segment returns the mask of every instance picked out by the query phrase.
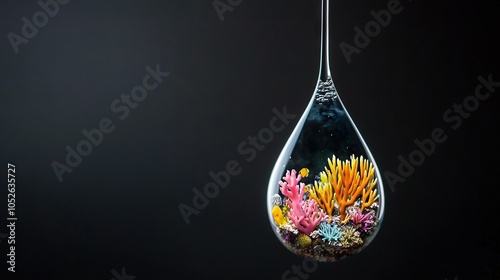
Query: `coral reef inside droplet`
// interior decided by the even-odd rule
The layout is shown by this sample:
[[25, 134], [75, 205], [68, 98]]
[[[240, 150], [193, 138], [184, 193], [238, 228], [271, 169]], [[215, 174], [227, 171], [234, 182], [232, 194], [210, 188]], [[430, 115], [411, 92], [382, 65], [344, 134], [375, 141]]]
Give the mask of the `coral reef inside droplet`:
[[274, 194], [270, 199], [274, 205], [271, 213], [275, 223], [277, 232], [285, 246], [295, 253], [321, 261], [334, 261], [353, 254], [357, 253], [374, 232], [378, 223], [378, 199], [374, 166], [366, 159], [352, 155], [349, 160], [341, 161], [334, 156], [329, 160], [324, 172], [319, 173], [313, 184], [306, 185], [302, 181], [302, 175], [306, 175], [303, 167], [299, 173], [295, 170], [287, 170], [283, 180], [279, 182], [279, 194]]

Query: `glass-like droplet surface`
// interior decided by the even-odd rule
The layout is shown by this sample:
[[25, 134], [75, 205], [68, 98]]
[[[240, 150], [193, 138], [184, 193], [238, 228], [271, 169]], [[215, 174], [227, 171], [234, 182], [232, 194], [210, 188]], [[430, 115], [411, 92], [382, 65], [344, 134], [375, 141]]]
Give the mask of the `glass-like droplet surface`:
[[343, 105], [329, 76], [324, 82], [320, 80], [309, 104], [281, 153], [272, 172], [267, 193], [269, 218], [274, 231], [284, 246], [296, 254], [320, 261], [335, 261], [357, 253], [367, 246], [375, 236], [380, 226], [384, 210], [384, 195], [381, 178], [376, 164], [369, 150]]
[[371, 242], [379, 230], [384, 212], [384, 194], [381, 177], [376, 164], [369, 150], [342, 103], [333, 83], [330, 72], [328, 35], [329, 13], [328, 8], [330, 0], [322, 0], [321, 45], [321, 53], [319, 77], [315, 91], [305, 111], [283, 149], [272, 172], [267, 193], [267, 204], [269, 219], [275, 233], [285, 247], [299, 255], [321, 261], [335, 261], [359, 252]]

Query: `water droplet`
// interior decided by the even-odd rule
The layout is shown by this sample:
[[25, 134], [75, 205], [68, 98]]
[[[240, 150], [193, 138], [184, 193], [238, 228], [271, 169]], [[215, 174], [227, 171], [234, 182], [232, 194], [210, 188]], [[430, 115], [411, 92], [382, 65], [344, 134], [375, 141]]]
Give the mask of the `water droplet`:
[[[296, 254], [320, 261], [335, 261], [359, 252], [371, 242], [379, 230], [384, 211], [384, 193], [380, 174], [372, 155], [344, 106], [332, 81], [329, 69], [327, 52], [322, 52], [320, 77], [312, 97], [305, 111], [283, 149], [272, 172], [268, 188], [268, 213], [273, 230], [284, 246]], [[323, 0], [322, 41], [322, 49], [328, 46], [327, 32], [323, 26], [328, 23], [328, 0]], [[308, 170], [308, 176], [302, 177], [304, 168]], [[277, 204], [278, 195], [281, 199], [281, 205]]]

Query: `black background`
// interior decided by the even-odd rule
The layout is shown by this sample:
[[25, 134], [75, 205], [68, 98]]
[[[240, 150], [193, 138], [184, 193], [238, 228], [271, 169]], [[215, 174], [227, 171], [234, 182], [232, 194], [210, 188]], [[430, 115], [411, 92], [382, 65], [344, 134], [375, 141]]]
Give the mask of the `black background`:
[[[30, 19], [40, 8], [36, 1], [6, 1], [1, 7], [0, 158], [7, 174], [7, 163], [16, 164], [16, 276], [20, 279], [113, 279], [112, 270], [125, 271], [137, 279], [281, 279], [286, 271], [303, 260], [283, 247], [270, 228], [266, 210], [266, 189], [271, 170], [298, 117], [250, 162], [237, 152], [237, 145], [267, 126], [275, 107], [300, 116], [311, 96], [318, 76], [320, 36], [320, 1], [244, 1], [220, 20], [211, 1], [71, 1], [15, 54], [7, 36], [10, 31], [20, 35], [23, 15]], [[362, 27], [373, 19], [369, 11], [386, 9], [388, 1], [343, 1], [331, 2], [331, 68], [334, 82], [346, 107], [371, 150], [382, 173], [397, 172], [400, 155], [406, 158], [416, 147], [413, 140], [429, 138], [434, 127], [445, 129], [447, 137], [415, 172], [391, 191], [385, 181], [386, 216], [376, 240], [360, 254], [335, 263], [320, 263], [309, 279], [500, 279], [498, 199], [498, 128], [499, 88], [455, 130], [443, 118], [443, 113], [474, 93], [480, 75], [499, 81], [497, 1], [402, 1], [403, 10], [348, 64], [338, 45], [342, 42], [353, 44], [354, 26]], [[67, 145], [74, 147], [83, 137], [80, 130], [96, 128], [101, 118], [110, 118], [117, 127], [60, 183], [51, 167], [53, 161], [64, 163]], [[202, 189], [211, 179], [207, 173], [222, 170], [231, 159], [240, 162], [242, 170], [187, 226], [177, 207], [181, 202], [192, 206], [193, 188]], [[142, 82], [146, 65], [171, 73], [123, 122], [110, 109], [111, 102]], [[15, 279], [7, 269], [7, 243], [5, 238], [0, 245], [1, 279]], [[6, 213], [7, 182], [0, 191]], [[2, 225], [0, 233], [8, 232]]]

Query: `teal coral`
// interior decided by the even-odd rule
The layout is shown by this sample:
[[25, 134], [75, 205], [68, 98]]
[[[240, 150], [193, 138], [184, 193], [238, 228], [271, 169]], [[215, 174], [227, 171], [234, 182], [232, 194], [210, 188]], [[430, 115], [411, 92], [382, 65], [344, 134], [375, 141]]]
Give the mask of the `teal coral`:
[[[379, 223], [380, 207], [375, 167], [361, 155], [354, 155], [343, 161], [333, 155], [324, 171], [312, 170], [307, 174], [306, 166], [299, 172], [293, 169], [287, 170], [285, 175], [279, 183], [279, 191], [272, 195], [268, 204], [272, 209], [271, 223], [275, 226], [276, 232], [286, 247], [292, 251], [300, 255], [322, 261], [335, 261], [357, 253], [368, 244], [375, 232]], [[305, 176], [311, 178], [302, 180]]]
[[336, 242], [342, 237], [342, 233], [337, 225], [333, 223], [331, 224], [324, 222], [322, 222], [319, 227], [320, 227], [319, 231], [319, 235], [323, 236], [323, 241], [331, 243]]

